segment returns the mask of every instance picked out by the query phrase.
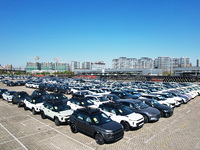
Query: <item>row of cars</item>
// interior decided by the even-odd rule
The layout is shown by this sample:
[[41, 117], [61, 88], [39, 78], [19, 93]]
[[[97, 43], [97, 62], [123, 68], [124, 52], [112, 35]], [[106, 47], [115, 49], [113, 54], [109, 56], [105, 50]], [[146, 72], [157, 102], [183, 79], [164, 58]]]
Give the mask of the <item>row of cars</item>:
[[[34, 115], [35, 114], [40, 113], [43, 119], [50, 118], [55, 121], [55, 124], [58, 125], [65, 123], [69, 124], [72, 132], [76, 133], [79, 131], [83, 132], [95, 138], [95, 139], [98, 144], [102, 144], [109, 141], [116, 141], [124, 137], [124, 131], [128, 131], [132, 128], [134, 129], [138, 129], [143, 127], [144, 123], [158, 121], [162, 117], [169, 117], [173, 115], [173, 108], [182, 106], [180, 104], [186, 103], [193, 98], [199, 94], [199, 86], [195, 85], [191, 86], [187, 86], [180, 88], [173, 88], [166, 90], [166, 89], [150, 92], [149, 94], [148, 89], [130, 89], [123, 87], [113, 90], [104, 90], [109, 88], [94, 89], [92, 86], [91, 89], [85, 90], [80, 89], [72, 93], [72, 98], [67, 100], [66, 96], [60, 93], [52, 93], [50, 94], [43, 90], [36, 90], [29, 96], [23, 96], [18, 93], [18, 95], [12, 97], [12, 99], [4, 96], [6, 92], [2, 92], [3, 99], [18, 104], [18, 107], [23, 106], [25, 110], [30, 109]], [[174, 91], [180, 95], [173, 96], [169, 91]], [[168, 94], [172, 98], [171, 101], [163, 96]], [[133, 98], [130, 94], [132, 90], [132, 95], [136, 94]], [[182, 94], [177, 91], [181, 91], [184, 90]], [[17, 101], [13, 99], [16, 97]], [[162, 102], [166, 101], [166, 103]], [[183, 97], [179, 96], [182, 95]]]

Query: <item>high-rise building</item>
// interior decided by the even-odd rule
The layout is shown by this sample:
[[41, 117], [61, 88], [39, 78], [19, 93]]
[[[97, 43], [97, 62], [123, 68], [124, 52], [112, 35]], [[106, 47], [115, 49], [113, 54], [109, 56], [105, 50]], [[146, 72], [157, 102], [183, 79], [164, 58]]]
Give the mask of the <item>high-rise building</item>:
[[59, 72], [63, 72], [67, 70], [66, 69], [67, 63], [60, 63], [56, 62], [55, 65], [55, 70]]
[[76, 61], [71, 61], [71, 69], [69, 70], [74, 71], [76, 69], [80, 69], [80, 62]]
[[82, 63], [82, 69], [92, 69], [92, 63], [90, 61], [86, 61]]
[[190, 65], [190, 59], [187, 57], [181, 57], [180, 60], [180, 67], [189, 67]]
[[40, 63], [38, 62], [27, 62], [26, 69], [27, 72], [31, 72], [35, 70], [40, 70]]
[[197, 67], [200, 67], [200, 59], [197, 59]]
[[164, 71], [170, 71], [171, 69], [171, 61], [170, 57], [163, 57], [159, 56], [158, 59], [158, 69], [162, 69]]
[[146, 57], [142, 57], [142, 58], [138, 60], [138, 68], [153, 68], [153, 59], [151, 58]]
[[51, 62], [41, 62], [41, 70], [47, 71], [52, 70], [53, 70], [53, 63]]

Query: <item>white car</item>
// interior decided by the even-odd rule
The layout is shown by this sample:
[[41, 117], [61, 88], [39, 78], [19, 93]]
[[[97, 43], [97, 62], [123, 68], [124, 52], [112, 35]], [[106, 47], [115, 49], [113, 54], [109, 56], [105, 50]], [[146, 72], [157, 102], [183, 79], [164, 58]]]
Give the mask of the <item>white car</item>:
[[150, 93], [153, 94], [160, 95], [165, 98], [167, 99], [167, 101], [171, 102], [175, 102], [175, 106], [178, 107], [182, 104], [182, 98], [173, 96], [173, 95], [169, 93], [156, 92], [154, 93]]
[[57, 125], [58, 126], [62, 124], [60, 123], [69, 123], [70, 116], [73, 112], [73, 111], [65, 102], [61, 101], [44, 101], [44, 102], [40, 108], [41, 117], [42, 119], [46, 119], [46, 117], [51, 118], [53, 121], [54, 119], [55, 125]]
[[98, 107], [100, 104], [106, 103], [110, 102], [109, 99], [108, 100], [105, 96], [97, 95], [87, 95], [86, 98], [90, 99], [94, 104], [95, 105]]
[[90, 89], [89, 91], [94, 95], [100, 95], [109, 94], [111, 92], [105, 92], [101, 89]]
[[2, 99], [8, 101], [8, 102], [12, 102], [12, 99], [15, 92], [16, 94], [16, 91], [7, 91], [2, 94]]
[[140, 99], [144, 99], [142, 98], [148, 99], [152, 99], [158, 101], [158, 103], [169, 106], [169, 107], [174, 108], [175, 106], [175, 102], [173, 101], [167, 101], [167, 99], [159, 95], [145, 94], [144, 94], [140, 97], [138, 98]]
[[71, 98], [73, 99], [69, 99], [67, 103], [67, 105], [69, 105], [70, 106], [72, 110], [76, 110], [80, 108], [90, 107], [95, 108], [97, 108], [96, 104], [95, 106], [94, 103], [90, 100], [86, 98], [76, 99]]
[[129, 131], [131, 127], [132, 128], [141, 128], [144, 124], [144, 117], [140, 114], [134, 112], [127, 107], [118, 103], [104, 103], [99, 106], [99, 107], [103, 113], [104, 112], [107, 115], [113, 120], [119, 123], [121, 123], [124, 128], [125, 131]]
[[44, 101], [45, 100], [41, 97], [34, 97], [36, 98], [27, 97], [24, 101], [24, 110], [28, 110], [28, 109], [32, 111], [33, 115], [37, 114], [35, 113], [40, 113], [40, 109]]

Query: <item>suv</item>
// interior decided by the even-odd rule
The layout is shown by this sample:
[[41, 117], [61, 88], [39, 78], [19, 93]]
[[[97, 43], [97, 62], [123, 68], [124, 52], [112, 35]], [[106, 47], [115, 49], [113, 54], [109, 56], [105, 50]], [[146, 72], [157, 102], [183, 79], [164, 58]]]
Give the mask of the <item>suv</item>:
[[106, 98], [106, 97], [98, 95], [88, 95], [85, 97], [89, 99], [98, 107], [100, 104], [110, 102], [109, 99]]
[[113, 103], [109, 102], [111, 103], [104, 103], [99, 106], [100, 109], [105, 113], [113, 120], [117, 122], [121, 123], [124, 128], [125, 131], [129, 131], [131, 127], [132, 128], [141, 128], [144, 124], [144, 119], [142, 115], [137, 113], [135, 113], [130, 109], [128, 107], [118, 103]]
[[45, 100], [41, 97], [34, 97], [36, 98], [27, 97], [24, 101], [24, 109], [25, 111], [29, 109], [29, 110], [33, 111], [32, 112], [34, 116], [35, 114], [40, 112], [40, 108], [42, 105], [44, 101]]
[[62, 123], [69, 123], [69, 119], [70, 115], [74, 112], [73, 111], [66, 103], [61, 100], [50, 100], [48, 101], [49, 100], [45, 101], [44, 102], [41, 106], [40, 108], [41, 116], [42, 119], [46, 119], [46, 117], [50, 117], [49, 118], [54, 120], [55, 124], [58, 126]]
[[98, 109], [86, 108], [81, 108], [83, 109], [78, 109], [71, 115], [70, 120], [70, 126], [71, 130], [73, 133], [77, 133], [79, 131], [83, 132], [95, 138], [96, 143], [100, 145], [104, 144], [104, 142], [112, 142], [117, 141], [123, 138], [124, 133], [122, 125], [116, 122], [111, 120], [106, 114], [102, 112]]
[[76, 110], [81, 108], [90, 107], [96, 108], [98, 106], [95, 106], [93, 102], [89, 99], [85, 98], [83, 98], [77, 99], [79, 98], [73, 99], [74, 98], [68, 100], [70, 101], [67, 102], [67, 106], [68, 105], [72, 108], [70, 109]]
[[22, 92], [18, 92], [14, 93], [12, 100], [12, 104], [17, 104], [19, 108], [20, 107], [24, 105], [24, 101], [26, 97], [28, 97], [30, 96], [26, 93], [28, 92], [20, 91]]

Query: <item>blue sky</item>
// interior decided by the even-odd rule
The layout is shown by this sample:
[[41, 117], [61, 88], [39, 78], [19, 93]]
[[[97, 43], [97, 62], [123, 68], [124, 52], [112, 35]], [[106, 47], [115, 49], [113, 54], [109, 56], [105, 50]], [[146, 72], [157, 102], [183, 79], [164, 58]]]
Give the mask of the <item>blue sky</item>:
[[196, 59], [200, 59], [200, 0], [0, 0], [0, 50], [1, 54], [0, 65], [11, 64], [14, 66], [26, 66], [26, 61], [34, 61], [35, 56], [40, 56], [40, 62], [55, 62], [54, 57], [62, 58], [61, 62], [64, 61], [69, 63], [74, 60], [82, 62], [85, 61], [103, 61], [107, 64], [106, 67], [112, 67], [112, 60], [120, 57], [137, 58], [145, 57], [156, 58], [159, 56], [180, 57], [189, 57], [193, 65], [196, 65]]

